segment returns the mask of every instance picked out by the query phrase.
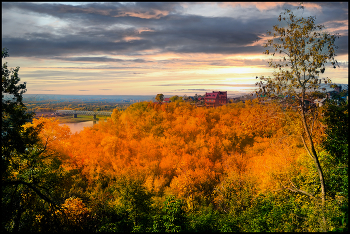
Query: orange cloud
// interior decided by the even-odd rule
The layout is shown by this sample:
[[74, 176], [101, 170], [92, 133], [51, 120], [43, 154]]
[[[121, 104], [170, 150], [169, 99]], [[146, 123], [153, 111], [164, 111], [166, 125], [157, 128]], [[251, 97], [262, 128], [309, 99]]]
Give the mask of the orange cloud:
[[158, 19], [164, 16], [169, 14], [169, 11], [154, 10], [151, 12], [140, 12], [134, 11], [136, 12], [129, 11], [131, 12], [124, 12], [114, 16], [112, 17], [122, 17], [127, 16], [136, 17], [144, 19]]
[[[250, 7], [255, 6], [258, 10], [263, 11], [264, 11], [282, 6], [286, 4], [288, 4], [294, 6], [299, 6], [299, 3], [297, 2], [252, 2], [223, 2], [225, 3], [220, 3], [219, 5], [235, 7], [241, 6], [239, 7]], [[322, 8], [322, 7], [315, 3], [303, 3], [303, 6], [306, 8], [315, 8], [319, 10], [323, 9]]]

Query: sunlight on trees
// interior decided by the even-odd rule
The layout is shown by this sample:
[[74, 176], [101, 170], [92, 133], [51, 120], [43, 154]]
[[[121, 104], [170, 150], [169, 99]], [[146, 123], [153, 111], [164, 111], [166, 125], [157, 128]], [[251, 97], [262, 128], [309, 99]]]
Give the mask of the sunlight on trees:
[[[202, 108], [183, 101], [181, 97], [172, 97], [170, 103], [163, 103], [164, 95], [158, 94], [155, 102], [142, 102], [133, 104], [123, 111], [114, 108], [111, 117], [77, 133], [73, 134], [55, 118], [41, 118], [26, 122], [31, 118], [21, 100], [26, 84], [19, 84], [18, 68], [12, 70], [3, 65], [2, 140], [2, 191], [1, 202], [2, 214], [1, 231], [68, 232], [74, 231], [103, 232], [176, 232], [180, 231], [267, 232], [293, 232], [348, 231], [348, 110], [347, 101], [330, 101], [321, 108], [312, 108], [303, 103], [307, 98], [321, 96], [321, 92], [311, 92], [321, 87], [319, 76], [324, 72], [327, 60], [336, 66], [334, 41], [337, 36], [321, 33], [323, 26], [316, 26], [314, 17], [300, 18], [287, 9], [278, 19], [286, 25], [274, 26], [274, 39], [268, 41], [266, 54], [280, 55], [281, 61], [271, 61], [270, 65], [277, 69], [272, 78], [260, 77], [260, 98], [213, 108]], [[276, 97], [283, 94], [290, 95], [285, 103], [264, 100], [262, 96]], [[12, 99], [4, 99], [5, 94], [11, 94]], [[9, 54], [3, 49], [3, 59]]]
[[[303, 130], [300, 134], [306, 151], [313, 160], [318, 173], [321, 190], [321, 198], [323, 206], [325, 206], [326, 198], [326, 188], [324, 174], [324, 170], [320, 164], [319, 157], [315, 147], [315, 136], [312, 132], [312, 124], [314, 115], [314, 111], [306, 105], [307, 98], [309, 98], [312, 91], [317, 91], [321, 88], [321, 84], [331, 84], [330, 78], [321, 78], [320, 76], [324, 73], [327, 62], [330, 62], [333, 68], [336, 68], [335, 51], [336, 49], [335, 40], [340, 37], [323, 31], [324, 26], [315, 24], [316, 17], [309, 16], [308, 18], [298, 17], [290, 10], [286, 10], [277, 18], [283, 26], [275, 25], [272, 32], [268, 31], [268, 35], [272, 35], [274, 39], [270, 39], [265, 46], [269, 48], [265, 52], [266, 55], [276, 56], [278, 58], [270, 60], [269, 65], [276, 69], [273, 74], [274, 78], [266, 77], [260, 77], [260, 82], [256, 82], [259, 87], [258, 95], [278, 96], [287, 94], [296, 98], [294, 104], [298, 109], [302, 123]], [[324, 225], [323, 230], [327, 230], [325, 217], [323, 215], [323, 221]], [[306, 192], [296, 188], [293, 190], [307, 194]], [[303, 9], [303, 5], [299, 8]]]

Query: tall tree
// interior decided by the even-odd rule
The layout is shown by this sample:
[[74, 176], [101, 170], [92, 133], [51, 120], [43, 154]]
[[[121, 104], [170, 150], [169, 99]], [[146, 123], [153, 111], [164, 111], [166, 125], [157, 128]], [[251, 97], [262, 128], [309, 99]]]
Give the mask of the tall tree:
[[[42, 184], [48, 182], [52, 168], [47, 168], [48, 164], [54, 165], [57, 162], [47, 163], [42, 154], [45, 150], [46, 146], [41, 144], [38, 136], [41, 126], [25, 126], [25, 123], [33, 117], [32, 114], [26, 113], [27, 109], [23, 103], [23, 95], [26, 91], [26, 83], [19, 84], [20, 80], [18, 75], [19, 67], [10, 70], [5, 62], [2, 67], [2, 102], [1, 106], [2, 112], [1, 137], [2, 148], [1, 167], [1, 210], [7, 212], [1, 212], [1, 231], [18, 231], [25, 226], [21, 221], [21, 218], [26, 211], [38, 206], [38, 203], [34, 204], [33, 199], [43, 201], [54, 206], [54, 202], [50, 199], [48, 195], [51, 191], [47, 192], [48, 188]], [[9, 56], [6, 48], [3, 48], [2, 53], [3, 59]]]
[[[2, 102], [1, 106], [2, 112], [1, 137], [2, 147], [1, 170], [1, 176], [2, 180], [6, 176], [11, 157], [14, 152], [23, 153], [25, 152], [27, 143], [33, 143], [28, 135], [32, 129], [27, 129], [27, 132], [23, 132], [23, 124], [32, 117], [30, 114], [26, 113], [26, 108], [22, 101], [23, 99], [22, 95], [26, 90], [26, 83], [19, 84], [20, 79], [18, 76], [19, 66], [14, 69], [9, 69], [6, 61], [2, 67]], [[7, 49], [3, 47], [2, 54], [3, 59], [9, 56]]]
[[[279, 59], [271, 59], [269, 65], [275, 69], [272, 77], [260, 77], [258, 94], [264, 94], [268, 96], [274, 96], [287, 93], [296, 98], [294, 104], [298, 109], [303, 126], [303, 130], [301, 136], [303, 143], [308, 154], [312, 159], [317, 169], [321, 190], [321, 195], [322, 205], [324, 208], [326, 197], [326, 189], [324, 175], [315, 146], [312, 133], [312, 127], [309, 120], [309, 116], [311, 112], [307, 105], [306, 100], [312, 92], [320, 89], [322, 82], [329, 85], [331, 81], [328, 77], [320, 79], [320, 75], [324, 73], [327, 64], [329, 61], [334, 69], [337, 65], [335, 50], [338, 48], [335, 45], [335, 39], [340, 37], [337, 34], [333, 35], [324, 31], [324, 26], [315, 24], [316, 17], [312, 16], [307, 18], [297, 17], [294, 13], [287, 9], [278, 18], [282, 26], [277, 25], [273, 26], [273, 34], [270, 30], [267, 34], [273, 37], [265, 45], [268, 49], [263, 53], [278, 57]], [[304, 9], [302, 5], [297, 9]], [[296, 190], [305, 194], [303, 190]]]

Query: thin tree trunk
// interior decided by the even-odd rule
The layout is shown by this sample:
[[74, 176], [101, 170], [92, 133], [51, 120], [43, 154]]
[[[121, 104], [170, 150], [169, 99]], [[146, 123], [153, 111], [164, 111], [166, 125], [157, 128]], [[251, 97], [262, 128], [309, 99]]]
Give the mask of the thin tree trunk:
[[323, 225], [324, 225], [323, 230], [323, 232], [327, 230], [326, 226], [325, 211], [325, 202], [326, 198], [325, 185], [324, 177], [323, 173], [322, 168], [318, 159], [318, 156], [315, 149], [311, 134], [310, 135], [309, 127], [306, 122], [305, 109], [304, 100], [305, 94], [303, 91], [302, 96], [301, 111], [301, 115], [304, 129], [306, 136], [310, 143], [311, 152], [319, 177], [321, 188], [322, 211]]
[[325, 201], [325, 186], [323, 172], [320, 164], [318, 158], [316, 151], [314, 147], [314, 144], [307, 125], [304, 111], [302, 111], [302, 118], [304, 129], [306, 133], [306, 135], [310, 143], [311, 151], [316, 167], [318, 172], [321, 186], [322, 199], [322, 203], [326, 202]]

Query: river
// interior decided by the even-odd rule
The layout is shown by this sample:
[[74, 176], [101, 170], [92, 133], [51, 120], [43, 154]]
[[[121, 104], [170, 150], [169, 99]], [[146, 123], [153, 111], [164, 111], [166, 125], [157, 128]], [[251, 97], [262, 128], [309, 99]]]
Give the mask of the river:
[[[70, 129], [73, 134], [75, 133], [79, 133], [80, 131], [84, 129], [84, 127], [92, 127], [94, 125], [94, 121], [87, 121], [83, 122], [73, 123], [68, 123], [58, 124], [61, 125], [67, 125]], [[95, 121], [96, 124], [99, 121]]]

